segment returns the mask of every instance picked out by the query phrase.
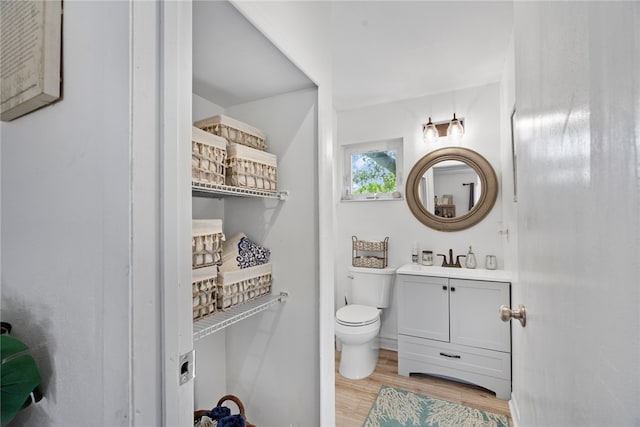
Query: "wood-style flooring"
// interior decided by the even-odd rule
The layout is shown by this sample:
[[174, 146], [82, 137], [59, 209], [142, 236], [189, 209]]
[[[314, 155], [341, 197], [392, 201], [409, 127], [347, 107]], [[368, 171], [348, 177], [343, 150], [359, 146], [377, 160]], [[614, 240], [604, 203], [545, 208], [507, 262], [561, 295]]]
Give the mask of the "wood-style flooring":
[[338, 372], [340, 352], [336, 352], [335, 367], [336, 387], [335, 391], [336, 399], [336, 427], [347, 427], [362, 426], [377, 395], [381, 386], [386, 385], [473, 407], [508, 416], [511, 424], [511, 418], [508, 401], [497, 399], [495, 394], [480, 387], [475, 386], [430, 376], [413, 376], [409, 377], [399, 376], [397, 372], [397, 352], [389, 350], [381, 349], [377, 366], [373, 374], [365, 379], [357, 380], [350, 380], [341, 376]]

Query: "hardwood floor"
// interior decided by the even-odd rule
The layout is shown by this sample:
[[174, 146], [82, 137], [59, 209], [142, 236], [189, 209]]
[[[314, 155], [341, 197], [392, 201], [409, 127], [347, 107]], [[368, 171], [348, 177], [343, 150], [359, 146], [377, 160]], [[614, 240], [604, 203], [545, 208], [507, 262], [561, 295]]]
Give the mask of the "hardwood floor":
[[416, 376], [406, 377], [397, 375], [397, 352], [389, 350], [381, 349], [377, 367], [372, 375], [362, 380], [350, 380], [341, 376], [338, 372], [340, 352], [336, 352], [335, 360], [336, 372], [336, 427], [347, 427], [362, 426], [376, 397], [381, 386], [386, 385], [473, 407], [508, 416], [511, 425], [511, 418], [508, 405], [508, 401], [497, 399], [493, 393], [479, 387], [429, 376]]

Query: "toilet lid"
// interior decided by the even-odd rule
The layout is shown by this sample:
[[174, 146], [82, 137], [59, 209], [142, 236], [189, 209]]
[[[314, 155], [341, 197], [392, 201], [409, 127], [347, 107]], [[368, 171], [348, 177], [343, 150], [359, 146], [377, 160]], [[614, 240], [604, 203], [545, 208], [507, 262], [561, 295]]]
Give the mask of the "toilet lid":
[[380, 312], [377, 308], [368, 306], [352, 304], [354, 305], [348, 305], [341, 308], [336, 312], [336, 318], [338, 323], [349, 326], [361, 326], [370, 324], [375, 322], [379, 319]]

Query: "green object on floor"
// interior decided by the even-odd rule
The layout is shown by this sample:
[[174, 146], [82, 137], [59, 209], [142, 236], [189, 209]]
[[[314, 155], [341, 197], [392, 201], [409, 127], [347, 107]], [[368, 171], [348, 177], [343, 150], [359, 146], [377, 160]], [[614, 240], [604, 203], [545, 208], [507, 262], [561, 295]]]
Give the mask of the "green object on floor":
[[0, 335], [0, 395], [1, 421], [2, 425], [9, 423], [15, 416], [18, 412], [31, 402], [30, 395], [40, 383], [41, 380], [37, 366], [32, 356], [23, 353], [29, 348], [24, 343], [8, 335]]
[[429, 426], [434, 427], [509, 427], [508, 417], [478, 409], [383, 385], [380, 390], [365, 422], [363, 427]]

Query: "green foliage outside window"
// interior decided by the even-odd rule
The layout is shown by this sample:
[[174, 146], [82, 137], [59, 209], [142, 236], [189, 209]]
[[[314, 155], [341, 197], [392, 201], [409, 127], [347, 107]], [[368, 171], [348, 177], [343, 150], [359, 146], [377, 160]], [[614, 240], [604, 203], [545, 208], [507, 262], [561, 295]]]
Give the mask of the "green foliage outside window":
[[396, 190], [396, 151], [377, 151], [368, 153], [356, 154], [352, 155], [352, 194], [390, 193]]

